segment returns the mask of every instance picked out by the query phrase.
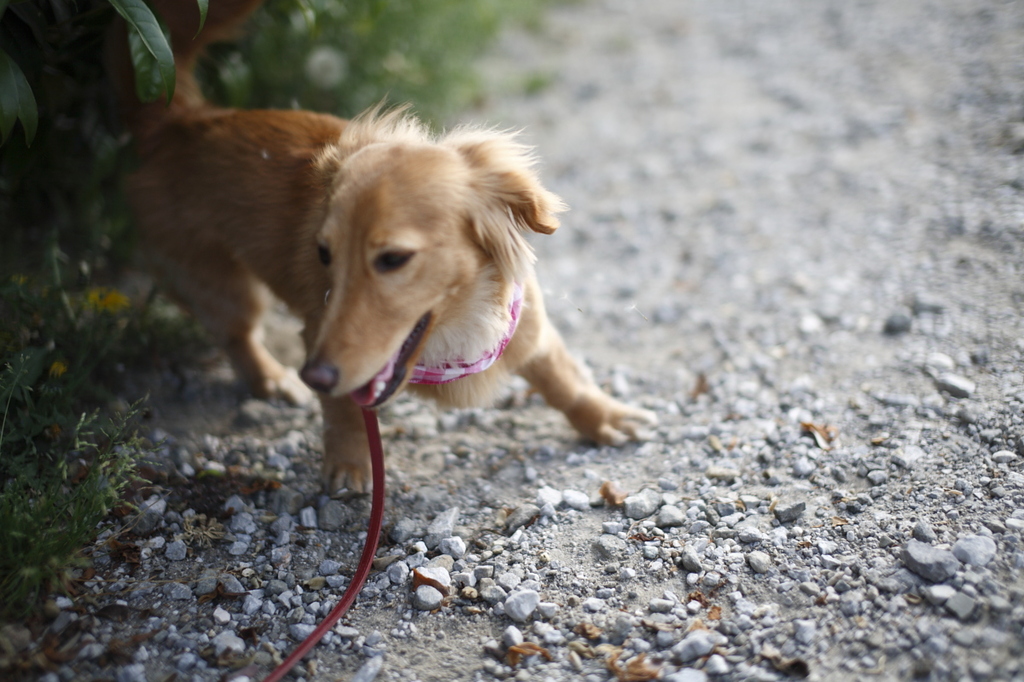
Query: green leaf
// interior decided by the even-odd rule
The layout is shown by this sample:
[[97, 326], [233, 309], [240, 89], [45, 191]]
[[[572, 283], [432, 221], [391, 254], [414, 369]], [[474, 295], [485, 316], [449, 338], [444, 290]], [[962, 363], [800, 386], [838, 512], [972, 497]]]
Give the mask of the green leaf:
[[114, 9], [123, 17], [128, 25], [128, 34], [132, 59], [136, 74], [136, 91], [141, 101], [146, 102], [154, 101], [164, 92], [169, 103], [172, 98], [175, 84], [175, 70], [173, 54], [171, 50], [166, 29], [143, 0], [109, 0]]
[[[197, 35], [201, 32], [205, 24], [209, 6], [209, 0], [197, 0], [197, 4], [200, 12], [200, 20], [199, 27], [196, 34]], [[0, 0], [1, 2], [5, 0]]]
[[309, 0], [296, 0], [296, 6], [298, 10], [303, 17], [308, 31], [311, 36], [316, 34], [317, 22], [317, 17], [316, 10], [311, 4]]
[[148, 49], [139, 34], [129, 29], [128, 38], [131, 57], [134, 67], [136, 92], [138, 99], [142, 102], [151, 102], [157, 100], [165, 91], [164, 83], [157, 60]]
[[38, 117], [36, 102], [30, 86], [22, 71], [10, 56], [0, 48], [0, 144], [4, 143], [13, 129], [16, 120], [21, 119], [27, 145], [31, 145], [37, 129]]

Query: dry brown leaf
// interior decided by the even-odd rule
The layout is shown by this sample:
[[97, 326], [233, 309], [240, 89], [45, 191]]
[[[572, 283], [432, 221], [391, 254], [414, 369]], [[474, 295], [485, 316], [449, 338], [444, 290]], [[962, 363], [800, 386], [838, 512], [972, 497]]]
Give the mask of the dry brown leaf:
[[506, 654], [506, 658], [509, 665], [513, 667], [517, 666], [524, 656], [536, 655], [540, 655], [544, 657], [549, 661], [554, 660], [550, 651], [532, 642], [525, 642], [521, 644], [510, 646]]
[[279, 489], [282, 485], [282, 483], [278, 481], [269, 479], [253, 479], [249, 484], [241, 488], [241, 494], [248, 496], [260, 491], [273, 491]]
[[696, 400], [699, 396], [708, 392], [710, 387], [706, 375], [702, 372], [697, 375], [695, 384], [689, 395], [692, 400]]
[[838, 438], [839, 432], [838, 428], [832, 425], [818, 424], [810, 422], [801, 422], [800, 424], [803, 429], [812, 434], [818, 447], [823, 450], [830, 450], [833, 442]]
[[105, 665], [111, 663], [123, 663], [131, 660], [136, 650], [141, 643], [146, 641], [155, 635], [157, 631], [149, 631], [134, 635], [126, 640], [114, 638], [107, 643], [107, 650], [100, 656], [100, 664]]
[[648, 619], [642, 619], [641, 624], [648, 629], [654, 631], [673, 631], [682, 626], [655, 621]]
[[695, 601], [699, 603], [702, 607], [707, 608], [710, 604], [706, 596], [702, 592], [698, 591], [693, 591], [686, 596], [689, 603]]
[[707, 626], [705, 626], [702, 620], [698, 618], [693, 621], [687, 629], [686, 632], [692, 632], [696, 630], [708, 630]]
[[646, 654], [642, 653], [629, 661], [624, 667], [619, 664], [618, 660], [622, 652], [620, 650], [611, 654], [606, 660], [606, 666], [616, 677], [619, 682], [646, 682], [657, 679], [660, 673], [660, 668], [653, 667], [646, 663]]
[[721, 620], [721, 607], [718, 605], [714, 605], [708, 610], [707, 617], [710, 620]]
[[568, 644], [568, 648], [579, 655], [589, 659], [595, 658], [595, 652], [592, 647], [578, 640], [574, 640]]
[[66, 663], [75, 659], [79, 651], [83, 645], [78, 637], [73, 637], [70, 641], [62, 643], [57, 636], [51, 633], [47, 633], [44, 637], [40, 646], [40, 650], [45, 659], [53, 663], [60, 664]]
[[629, 495], [620, 488], [617, 482], [611, 481], [605, 481], [602, 485], [599, 492], [603, 499], [611, 506], [620, 506]]
[[218, 582], [213, 592], [208, 593], [201, 595], [198, 599], [198, 604], [204, 604], [215, 600], [228, 599], [237, 599], [246, 596], [249, 592], [242, 592], [236, 593], [227, 591], [221, 582]]
[[586, 638], [591, 640], [598, 639], [603, 633], [602, 629], [590, 623], [584, 622], [580, 622], [573, 628], [573, 632]]
[[385, 570], [388, 566], [402, 558], [402, 555], [386, 555], [388, 556], [375, 557], [372, 561], [372, 570], [379, 571]]
[[434, 579], [420, 572], [420, 569], [414, 569], [412, 577], [412, 588], [414, 591], [419, 587], [423, 585], [427, 585], [432, 587], [439, 591], [442, 595], [449, 595], [449, 587]]
[[122, 623], [129, 619], [134, 612], [134, 610], [127, 606], [115, 603], [107, 605], [99, 609], [95, 612], [95, 616]]
[[607, 658], [607, 657], [615, 655], [621, 655], [622, 647], [608, 643], [604, 643], [596, 646], [594, 650], [597, 655]]
[[809, 665], [805, 660], [798, 658], [789, 658], [783, 657], [779, 651], [770, 645], [764, 645], [760, 653], [761, 657], [771, 662], [773, 666], [779, 671], [785, 674], [796, 677], [805, 678], [809, 676]]
[[113, 560], [119, 560], [130, 564], [137, 565], [141, 563], [141, 550], [135, 543], [123, 543], [112, 537], [105, 541], [109, 551], [109, 557]]
[[260, 643], [260, 634], [261, 630], [254, 626], [240, 629], [238, 632], [238, 636], [243, 640], [247, 641], [255, 647]]
[[646, 654], [641, 653], [635, 658], [629, 661], [626, 666], [626, 676], [620, 679], [624, 682], [643, 682], [656, 679], [660, 677], [660, 666], [655, 667], [646, 662]]
[[832, 525], [833, 527], [849, 525], [849, 521], [841, 517], [833, 516], [831, 519]]

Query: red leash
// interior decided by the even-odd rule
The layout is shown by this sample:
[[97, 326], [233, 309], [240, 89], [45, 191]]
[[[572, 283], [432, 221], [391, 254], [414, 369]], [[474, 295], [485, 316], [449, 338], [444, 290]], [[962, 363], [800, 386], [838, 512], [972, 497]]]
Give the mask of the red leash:
[[266, 678], [263, 682], [278, 682], [310, 651], [335, 624], [354, 602], [369, 574], [377, 547], [383, 520], [385, 476], [382, 445], [376, 413], [371, 410], [362, 409], [371, 453], [372, 475], [372, 501], [369, 527], [365, 544], [356, 572], [344, 593], [341, 600], [330, 613], [306, 639]]

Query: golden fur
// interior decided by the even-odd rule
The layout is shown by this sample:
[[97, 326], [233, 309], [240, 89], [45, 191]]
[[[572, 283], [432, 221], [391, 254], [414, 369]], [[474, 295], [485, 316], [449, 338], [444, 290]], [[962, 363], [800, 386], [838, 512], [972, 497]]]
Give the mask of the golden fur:
[[[194, 42], [195, 3], [166, 0], [153, 3], [172, 31], [179, 71], [177, 92], [170, 106], [135, 102], [125, 58], [118, 67], [126, 119], [135, 136], [141, 163], [128, 188], [148, 259], [172, 296], [200, 320], [227, 352], [235, 368], [256, 395], [303, 403], [311, 394], [296, 374], [276, 361], [259, 341], [260, 319], [272, 292], [303, 321], [307, 361], [301, 376], [319, 392], [325, 422], [323, 473], [330, 490], [345, 485], [360, 491], [369, 486], [368, 450], [359, 407], [352, 397], [405, 388], [401, 374], [422, 358], [435, 363], [451, 357], [473, 358], [496, 345], [508, 327], [512, 283], [521, 282], [525, 295], [519, 326], [501, 358], [488, 370], [444, 385], [410, 385], [411, 390], [446, 405], [466, 406], [486, 403], [511, 374], [520, 374], [586, 437], [602, 443], [621, 443], [654, 418], [650, 413], [625, 406], [602, 393], [570, 357], [557, 331], [547, 320], [526, 232], [554, 233], [563, 203], [539, 183], [530, 151], [505, 132], [462, 127], [438, 137], [402, 110], [373, 110], [351, 121], [305, 111], [219, 109], [202, 99], [190, 73], [201, 45], [228, 34], [259, 3], [255, 0], [223, 0], [211, 4], [206, 30]], [[422, 338], [410, 334], [419, 322], [426, 330]], [[392, 376], [381, 370], [398, 359]]]

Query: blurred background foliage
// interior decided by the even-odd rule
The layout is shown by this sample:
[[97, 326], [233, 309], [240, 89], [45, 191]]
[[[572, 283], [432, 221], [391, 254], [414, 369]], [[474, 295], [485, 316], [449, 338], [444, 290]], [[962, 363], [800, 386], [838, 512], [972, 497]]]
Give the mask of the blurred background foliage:
[[469, 104], [480, 90], [473, 62], [505, 22], [531, 23], [537, 21], [542, 0], [304, 0], [300, 2], [276, 0], [266, 5], [254, 18], [240, 43], [215, 48], [202, 74], [219, 101], [237, 107], [303, 107], [349, 117], [386, 98], [393, 103], [411, 102], [418, 114], [437, 123]]
[[[255, 14], [237, 43], [214, 45], [200, 67], [200, 77], [211, 99], [224, 105], [242, 107], [308, 108], [348, 117], [385, 98], [392, 103], [410, 102], [418, 114], [436, 124], [471, 103], [480, 91], [472, 62], [505, 23], [538, 21], [542, 0], [271, 0]], [[0, 17], [0, 46], [20, 66], [33, 90], [39, 109], [38, 130], [30, 148], [17, 129], [0, 150], [0, 274], [40, 268], [48, 257], [47, 250], [59, 249], [66, 266], [92, 277], [128, 263], [134, 247], [129, 218], [119, 181], [132, 161], [104, 68], [103, 41], [115, 14], [107, 0], [31, 0], [11, 3]]]

